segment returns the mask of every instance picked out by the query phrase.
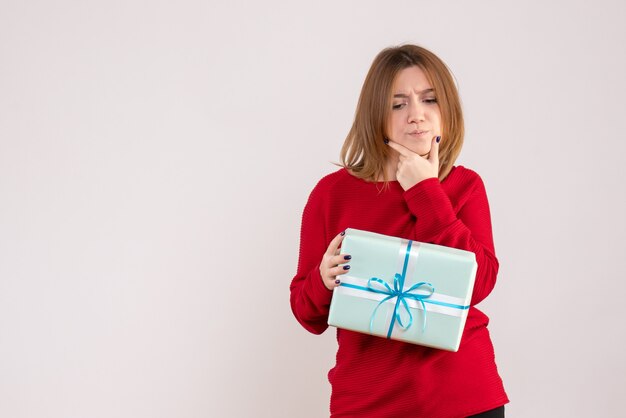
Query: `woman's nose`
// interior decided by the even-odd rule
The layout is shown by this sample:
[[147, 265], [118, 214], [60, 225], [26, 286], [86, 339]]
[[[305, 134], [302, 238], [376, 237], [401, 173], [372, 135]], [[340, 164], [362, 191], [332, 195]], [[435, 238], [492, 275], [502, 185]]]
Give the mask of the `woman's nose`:
[[408, 122], [410, 123], [415, 122], [419, 122], [424, 121], [425, 117], [424, 107], [419, 103], [414, 103], [411, 107], [409, 114], [409, 118]]

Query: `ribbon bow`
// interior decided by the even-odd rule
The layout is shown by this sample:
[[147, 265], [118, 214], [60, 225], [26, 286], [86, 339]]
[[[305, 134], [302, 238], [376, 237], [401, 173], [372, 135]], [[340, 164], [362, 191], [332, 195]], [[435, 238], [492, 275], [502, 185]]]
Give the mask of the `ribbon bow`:
[[[416, 283], [407, 290], [403, 290], [412, 242], [410, 240], [407, 245], [402, 273], [395, 273], [393, 290], [386, 281], [373, 277], [368, 280], [368, 287], [371, 292], [389, 295], [381, 300], [373, 312], [370, 321], [370, 333], [373, 327], [373, 322], [377, 311], [383, 303], [393, 298], [397, 298], [387, 335], [390, 339], [396, 319], [400, 327], [407, 330], [413, 324], [413, 316], [408, 306], [406, 299], [411, 299], [420, 302], [423, 308], [424, 316], [422, 331], [425, 331], [426, 325], [426, 317], [427, 313], [424, 300], [428, 298], [434, 294], [435, 290], [431, 283], [423, 282]], [[408, 324], [404, 324], [400, 310], [401, 305], [409, 317]], [[424, 294], [420, 293], [411, 293], [423, 287], [428, 293]], [[383, 287], [374, 287], [376, 283]]]

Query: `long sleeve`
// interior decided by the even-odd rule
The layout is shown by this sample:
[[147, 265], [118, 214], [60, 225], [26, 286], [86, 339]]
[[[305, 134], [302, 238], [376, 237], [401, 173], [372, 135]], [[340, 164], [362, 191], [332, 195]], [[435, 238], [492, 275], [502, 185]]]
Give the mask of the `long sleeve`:
[[458, 212], [455, 211], [451, 201], [439, 180], [435, 178], [427, 179], [417, 184], [405, 192], [404, 197], [410, 210], [416, 217], [416, 236], [427, 237], [426, 242], [462, 249], [475, 253], [478, 266], [471, 304], [476, 305], [488, 296], [495, 285], [499, 264], [495, 254], [489, 206], [485, 188], [481, 178], [474, 172], [466, 169], [468, 181], [462, 182], [464, 187], [471, 188], [471, 192], [467, 194], [468, 198], [464, 202], [460, 202]]
[[303, 212], [300, 239], [299, 258], [297, 272], [291, 283], [290, 290], [291, 294], [290, 299], [292, 311], [299, 322], [304, 328], [315, 334], [320, 334], [328, 328], [327, 322], [332, 293], [323, 283], [319, 269], [319, 264], [328, 245], [325, 238], [327, 235], [323, 212], [323, 200], [318, 185], [311, 194]]

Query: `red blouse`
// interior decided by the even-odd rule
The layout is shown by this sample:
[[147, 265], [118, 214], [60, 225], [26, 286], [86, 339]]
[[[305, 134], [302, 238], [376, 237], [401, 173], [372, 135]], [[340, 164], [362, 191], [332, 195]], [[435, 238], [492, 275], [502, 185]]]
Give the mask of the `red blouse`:
[[405, 192], [396, 180], [385, 189], [384, 183], [368, 182], [355, 177], [343, 168], [321, 179], [312, 192], [303, 213], [298, 268], [291, 284], [291, 307], [298, 321], [310, 332], [320, 334], [328, 328], [327, 322], [332, 292], [325, 287], [320, 276], [319, 266], [322, 256], [333, 237], [348, 227], [424, 242], [448, 246], [475, 252], [478, 267], [472, 299], [459, 351], [455, 353], [401, 342], [345, 330], [337, 329], [338, 348], [335, 366], [327, 373], [332, 389], [330, 408], [332, 417], [416, 417], [441, 418], [464, 417], [498, 407], [509, 402], [495, 364], [493, 347], [487, 329], [488, 317], [474, 306], [487, 297], [495, 285], [498, 268], [493, 242], [489, 206], [483, 182], [477, 173], [462, 166], [456, 166], [442, 183], [434, 177], [422, 181]]

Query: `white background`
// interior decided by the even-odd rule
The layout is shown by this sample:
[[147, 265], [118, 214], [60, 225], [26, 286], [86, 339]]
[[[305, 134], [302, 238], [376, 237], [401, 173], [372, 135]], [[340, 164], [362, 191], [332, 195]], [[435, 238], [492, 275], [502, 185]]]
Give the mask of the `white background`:
[[317, 337], [298, 326], [289, 308], [289, 285], [296, 268], [301, 213], [310, 190], [321, 176], [332, 171], [351, 121], [362, 82], [374, 56], [386, 46], [410, 42], [430, 48], [450, 66], [458, 81], [466, 115], [466, 144], [458, 162], [482, 175], [490, 200], [496, 247], [501, 266], [497, 288], [480, 307], [489, 315], [499, 369], [512, 402], [507, 407], [507, 417], [622, 417], [626, 382], [624, 307], [626, 208], [624, 177], [626, 89], [626, 3], [619, 1], [316, 1], [215, 2], [199, 1], [0, 1], [0, 417], [327, 417], [330, 390], [325, 374], [333, 365], [336, 346], [333, 329]]

